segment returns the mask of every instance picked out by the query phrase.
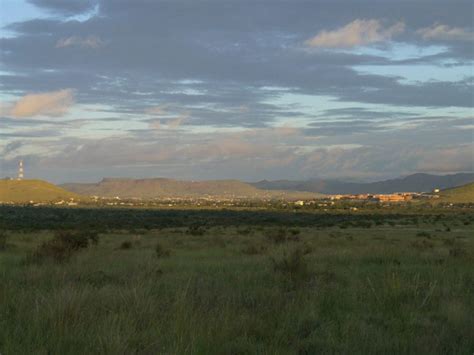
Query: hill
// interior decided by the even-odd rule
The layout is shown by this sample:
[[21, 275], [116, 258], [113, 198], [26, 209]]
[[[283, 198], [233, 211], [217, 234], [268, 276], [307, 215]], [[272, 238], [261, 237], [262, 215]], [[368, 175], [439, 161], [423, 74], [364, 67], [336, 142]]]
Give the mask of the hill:
[[474, 183], [471, 183], [458, 187], [444, 190], [439, 193], [440, 198], [438, 201], [442, 202], [461, 203], [474, 203]]
[[164, 178], [139, 179], [106, 178], [97, 183], [84, 184], [78, 183], [72, 183], [61, 185], [64, 189], [83, 195], [107, 197], [134, 198], [141, 198], [145, 199], [156, 198], [201, 198], [205, 197], [236, 198], [253, 198], [257, 199], [268, 198], [279, 198], [294, 199], [315, 198], [322, 195], [309, 192], [302, 192], [282, 191], [276, 190], [268, 191], [260, 189], [250, 184], [235, 180], [184, 181]]
[[82, 198], [78, 194], [65, 190], [57, 186], [42, 180], [0, 180], [0, 202], [7, 203], [27, 203], [31, 201], [38, 202], [50, 202], [62, 200], [68, 200], [72, 198], [77, 200]]
[[269, 181], [265, 180], [251, 184], [258, 188], [271, 190], [278, 189], [301, 191], [318, 192], [326, 194], [355, 194], [370, 193], [377, 194], [382, 193], [409, 192], [429, 192], [436, 188], [445, 189], [463, 185], [474, 181], [474, 173], [461, 173], [441, 176], [421, 173], [406, 176], [406, 177], [375, 182], [367, 183], [355, 183], [332, 180], [317, 179], [302, 181], [281, 180], [275, 181]]

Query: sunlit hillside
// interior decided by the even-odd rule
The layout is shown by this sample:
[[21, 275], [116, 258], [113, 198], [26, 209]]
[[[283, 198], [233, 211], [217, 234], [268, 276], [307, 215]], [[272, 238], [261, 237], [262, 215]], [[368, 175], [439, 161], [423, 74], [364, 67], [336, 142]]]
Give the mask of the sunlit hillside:
[[49, 202], [63, 200], [68, 200], [72, 198], [80, 200], [81, 196], [75, 193], [70, 192], [45, 181], [39, 180], [0, 180], [0, 202], [26, 203], [30, 201], [39, 202]]
[[474, 202], [474, 183], [470, 183], [462, 186], [450, 189], [445, 190], [440, 193], [440, 201], [442, 202], [463, 203]]

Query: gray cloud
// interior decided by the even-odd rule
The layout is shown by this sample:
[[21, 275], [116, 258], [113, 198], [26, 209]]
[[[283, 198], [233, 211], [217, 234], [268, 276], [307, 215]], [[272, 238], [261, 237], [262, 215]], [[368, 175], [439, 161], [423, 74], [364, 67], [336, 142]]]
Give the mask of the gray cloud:
[[60, 0], [27, 0], [31, 3], [39, 7], [55, 13], [66, 15], [72, 15], [85, 12], [93, 9], [94, 6], [98, 3], [97, 0], [70, 0], [66, 1]]
[[[98, 174], [105, 171], [96, 162], [107, 161], [107, 171], [118, 173], [120, 165], [145, 175], [154, 171], [199, 176], [231, 174], [256, 177], [280, 177], [301, 174], [314, 175], [335, 174], [339, 170], [345, 174], [363, 174], [362, 170], [378, 175], [435, 167], [435, 162], [421, 166], [422, 155], [431, 156], [430, 151], [459, 152], [459, 159], [445, 152], [443, 162], [457, 162], [460, 168], [467, 168], [465, 147], [469, 142], [469, 130], [459, 128], [466, 115], [446, 114], [449, 110], [467, 110], [473, 107], [473, 86], [472, 73], [457, 81], [447, 79], [408, 83], [400, 77], [357, 72], [356, 66], [434, 65], [440, 68], [473, 64], [472, 43], [463, 37], [462, 33], [472, 33], [472, 3], [468, 1], [400, 1], [363, 1], [359, 3], [335, 1], [294, 2], [280, 1], [254, 1], [251, 6], [237, 1], [76, 1], [32, 0], [33, 4], [56, 16], [10, 24], [6, 27], [16, 36], [0, 39], [1, 60], [0, 87], [2, 93], [17, 97], [72, 88], [77, 105], [101, 105], [88, 117], [76, 117], [61, 123], [23, 117], [16, 122], [9, 118], [0, 118], [8, 129], [1, 132], [8, 144], [18, 138], [46, 136], [58, 154], [53, 162], [41, 155], [34, 157], [35, 161], [46, 162], [60, 174], [59, 162], [89, 167]], [[334, 45], [342, 36], [322, 39], [321, 34], [345, 28], [359, 18], [359, 35], [342, 51]], [[284, 138], [268, 131], [282, 122], [299, 124], [298, 133]], [[336, 108], [323, 106], [315, 99], [313, 104], [292, 103], [288, 96], [327, 97]], [[422, 54], [405, 53], [399, 58], [389, 58], [394, 40], [401, 46], [412, 46]], [[84, 140], [73, 130], [91, 126], [98, 123], [94, 131], [100, 138]], [[253, 131], [256, 135], [228, 136], [222, 133], [229, 129]], [[401, 146], [404, 151], [391, 163], [386, 160]], [[304, 41], [314, 38], [318, 50], [308, 48]], [[166, 113], [148, 112], [147, 108], [164, 106]], [[373, 51], [356, 51], [354, 45], [369, 45]], [[129, 123], [117, 136], [116, 126], [127, 119]], [[23, 154], [24, 145], [9, 154]], [[442, 48], [433, 55], [428, 46]], [[404, 22], [405, 30], [392, 26]], [[215, 133], [192, 134], [212, 129]], [[353, 148], [324, 148], [345, 145]], [[351, 159], [359, 162], [359, 166], [350, 165]], [[92, 16], [77, 17], [90, 12]]]

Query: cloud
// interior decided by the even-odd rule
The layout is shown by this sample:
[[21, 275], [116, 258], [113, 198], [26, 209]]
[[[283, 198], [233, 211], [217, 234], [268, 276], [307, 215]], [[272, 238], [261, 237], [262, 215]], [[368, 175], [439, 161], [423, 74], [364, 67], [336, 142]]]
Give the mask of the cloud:
[[37, 94], [30, 94], [26, 95], [16, 102], [9, 110], [9, 115], [16, 117], [30, 117], [39, 115], [50, 116], [60, 116], [66, 114], [74, 102], [73, 95], [73, 91], [69, 89], [62, 90]]
[[74, 47], [87, 48], [97, 48], [101, 47], [104, 43], [98, 36], [91, 35], [86, 37], [77, 36], [73, 36], [59, 39], [56, 43], [56, 48]]
[[336, 48], [347, 48], [375, 43], [389, 40], [393, 37], [403, 32], [405, 26], [403, 22], [399, 22], [386, 29], [382, 28], [382, 25], [379, 20], [373, 19], [369, 20], [358, 19], [340, 28], [333, 31], [328, 31], [324, 30], [320, 32], [315, 36], [305, 42], [309, 47]]
[[423, 28], [418, 30], [417, 33], [425, 40], [474, 40], [474, 33], [470, 30], [458, 27], [451, 27], [446, 25], [440, 24], [433, 24], [432, 26]]
[[190, 117], [189, 113], [183, 113], [177, 117], [168, 121], [167, 124], [168, 128], [173, 129], [177, 129], [183, 122], [184, 121]]
[[145, 112], [147, 114], [160, 116], [166, 114], [167, 112], [167, 106], [154, 106], [146, 109]]
[[97, 2], [96, 0], [70, 0], [66, 1], [62, 0], [29, 0], [27, 1], [38, 7], [43, 8], [54, 13], [62, 14], [67, 15], [72, 15], [85, 12], [93, 9]]

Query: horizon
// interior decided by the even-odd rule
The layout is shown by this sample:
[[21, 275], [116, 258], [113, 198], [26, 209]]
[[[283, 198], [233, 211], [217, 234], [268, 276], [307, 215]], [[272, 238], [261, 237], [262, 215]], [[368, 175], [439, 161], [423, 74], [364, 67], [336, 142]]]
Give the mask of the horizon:
[[24, 160], [26, 178], [39, 178], [56, 183], [100, 181], [104, 177], [131, 178], [161, 177], [182, 180], [216, 180], [233, 179], [242, 181], [331, 179], [350, 182], [373, 182], [421, 173], [444, 175], [474, 171], [473, 98], [474, 27], [472, 21], [473, 2], [467, 1], [400, 1], [277, 2], [259, 1], [250, 6], [241, 1], [220, 1], [195, 2], [87, 0], [60, 2], [45, 0], [5, 0], [1, 2], [0, 35], [0, 118], [2, 126], [0, 148], [0, 176], [16, 176], [18, 160]]
[[13, 180], [43, 180], [58, 185], [78, 183], [81, 184], [92, 184], [101, 182], [108, 179], [113, 180], [144, 180], [163, 179], [187, 182], [216, 181], [237, 181], [249, 184], [253, 184], [266, 181], [270, 182], [285, 181], [335, 181], [343, 183], [354, 183], [367, 184], [388, 181], [405, 179], [405, 178], [416, 175], [425, 175], [441, 177], [447, 177], [465, 174], [474, 174], [474, 171], [462, 171], [460, 172], [442, 174], [438, 174], [423, 172], [416, 172], [406, 175], [395, 176], [372, 180], [368, 179], [361, 180], [357, 180], [349, 178], [330, 178], [316, 177], [299, 180], [293, 179], [270, 179], [252, 180], [254, 181], [232, 178], [212, 179], [183, 179], [174, 177], [158, 176], [144, 177], [122, 176], [104, 176], [96, 180], [79, 180], [57, 181], [48, 180], [40, 178], [41, 177], [27, 176], [19, 179], [15, 176], [11, 176], [5, 175], [0, 177], [0, 180], [8, 179]]

